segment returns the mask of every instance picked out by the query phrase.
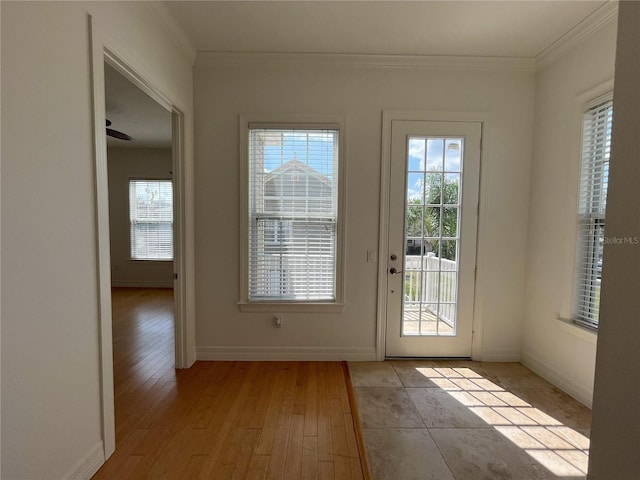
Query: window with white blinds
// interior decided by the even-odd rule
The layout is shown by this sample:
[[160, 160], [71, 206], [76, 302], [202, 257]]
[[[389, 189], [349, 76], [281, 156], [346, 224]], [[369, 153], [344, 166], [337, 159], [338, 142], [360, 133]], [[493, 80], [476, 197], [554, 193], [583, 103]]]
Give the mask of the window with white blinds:
[[582, 165], [579, 192], [577, 234], [576, 288], [575, 315], [576, 323], [592, 328], [597, 328], [599, 320], [599, 311], [603, 248], [605, 241], [605, 229], [606, 207], [611, 141], [613, 107], [610, 95], [599, 99], [588, 107], [584, 114], [583, 121], [582, 150]]
[[339, 129], [294, 128], [253, 128], [250, 124], [248, 135], [248, 269], [247, 297], [249, 301], [336, 302], [336, 282], [338, 239], [338, 161]]
[[130, 242], [131, 258], [137, 260], [173, 260], [173, 193], [171, 180], [151, 180], [147, 179], [135, 180], [131, 179], [129, 183]]

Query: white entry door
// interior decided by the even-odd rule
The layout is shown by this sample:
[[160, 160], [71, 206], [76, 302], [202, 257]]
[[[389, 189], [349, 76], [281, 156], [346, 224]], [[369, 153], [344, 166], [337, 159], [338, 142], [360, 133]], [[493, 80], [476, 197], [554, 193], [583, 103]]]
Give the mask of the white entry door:
[[391, 125], [391, 149], [390, 188], [387, 272], [386, 356], [415, 357], [467, 357], [471, 356], [475, 278], [481, 135], [481, 123], [471, 122], [393, 121]]

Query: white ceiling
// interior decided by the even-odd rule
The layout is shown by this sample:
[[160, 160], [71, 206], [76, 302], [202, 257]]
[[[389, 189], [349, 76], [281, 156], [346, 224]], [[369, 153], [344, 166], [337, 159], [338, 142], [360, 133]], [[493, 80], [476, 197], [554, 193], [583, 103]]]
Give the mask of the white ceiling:
[[[608, 2], [607, 0], [571, 1], [542, 0], [534, 1], [311, 1], [175, 1], [165, 2], [170, 11], [199, 52], [215, 52], [316, 53], [506, 57], [535, 58]], [[171, 148], [171, 114], [112, 68], [105, 66], [107, 116], [112, 122], [111, 128], [131, 135], [135, 141], [129, 142], [108, 138], [108, 146]]]
[[518, 57], [534, 58], [604, 4], [607, 0], [585, 1], [329, 1], [237, 1], [173, 1], [165, 2], [198, 51], [223, 52], [273, 52], [298, 53], [377, 54]]
[[127, 134], [133, 137], [133, 141], [124, 141], [107, 136], [107, 146], [112, 147], [139, 148], [172, 148], [171, 113], [113, 68], [105, 63], [105, 84], [106, 118], [112, 122], [110, 128]]

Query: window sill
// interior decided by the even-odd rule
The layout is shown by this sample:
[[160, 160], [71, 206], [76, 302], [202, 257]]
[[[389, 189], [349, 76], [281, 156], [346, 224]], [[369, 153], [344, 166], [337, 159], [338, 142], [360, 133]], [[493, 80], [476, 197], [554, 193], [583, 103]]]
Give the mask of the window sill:
[[172, 263], [174, 259], [128, 259], [127, 258], [126, 263], [137, 264], [147, 264], [160, 263], [158, 264]]
[[242, 302], [238, 302], [239, 309], [243, 312], [287, 313], [285, 312], [298, 313], [340, 313], [344, 311], [345, 303], [304, 302]]
[[565, 332], [571, 335], [579, 338], [595, 345], [597, 341], [597, 330], [591, 329], [587, 327], [582, 326], [576, 323], [571, 319], [567, 319], [556, 316], [556, 319], [561, 322], [561, 329]]

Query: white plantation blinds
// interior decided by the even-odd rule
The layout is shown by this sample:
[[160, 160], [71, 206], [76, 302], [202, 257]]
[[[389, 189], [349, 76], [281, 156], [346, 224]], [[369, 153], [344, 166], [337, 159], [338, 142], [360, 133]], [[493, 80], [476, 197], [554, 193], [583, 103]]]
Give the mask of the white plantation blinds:
[[173, 196], [171, 180], [130, 180], [129, 185], [130, 238], [131, 258], [137, 260], [173, 260]]
[[249, 127], [248, 183], [249, 228], [248, 233], [248, 301], [334, 301], [336, 297], [337, 219], [338, 212], [338, 130], [324, 129], [299, 129], [255, 128]]
[[578, 223], [575, 319], [577, 323], [594, 328], [598, 326], [603, 247], [605, 240], [605, 219], [613, 109], [611, 100], [607, 99], [597, 103], [586, 111], [583, 118], [582, 167], [579, 192]]

